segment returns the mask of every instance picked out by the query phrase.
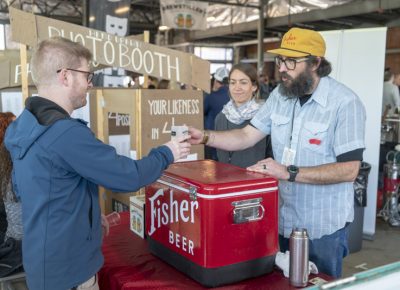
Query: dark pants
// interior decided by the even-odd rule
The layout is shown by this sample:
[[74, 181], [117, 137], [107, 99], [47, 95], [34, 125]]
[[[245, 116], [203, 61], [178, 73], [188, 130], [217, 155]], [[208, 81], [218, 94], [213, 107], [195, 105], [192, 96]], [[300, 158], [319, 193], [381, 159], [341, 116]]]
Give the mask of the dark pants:
[[[342, 274], [342, 262], [344, 257], [348, 255], [349, 252], [348, 247], [348, 225], [341, 229], [330, 235], [326, 235], [318, 239], [314, 239], [309, 241], [309, 260], [315, 263], [319, 271], [335, 278], [340, 278]], [[284, 252], [289, 250], [289, 239], [279, 235], [280, 252]]]
[[216, 149], [212, 147], [206, 146], [204, 147], [205, 153], [205, 158], [203, 159], [209, 159], [217, 161], [218, 160], [217, 155]]

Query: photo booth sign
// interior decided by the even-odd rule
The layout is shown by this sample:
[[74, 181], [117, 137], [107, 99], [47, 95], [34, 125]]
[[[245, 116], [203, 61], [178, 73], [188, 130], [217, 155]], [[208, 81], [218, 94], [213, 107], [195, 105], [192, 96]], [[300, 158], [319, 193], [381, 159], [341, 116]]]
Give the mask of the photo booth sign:
[[98, 30], [88, 28], [32, 14], [10, 7], [9, 10], [13, 41], [19, 42], [30, 46], [34, 46], [40, 41], [55, 36], [61, 36], [82, 44], [92, 52], [94, 61], [105, 66], [116, 67], [139, 73], [190, 85], [208, 92], [210, 91], [209, 77], [210, 67], [209, 62], [202, 59], [194, 55], [158, 46], [127, 37], [123, 37], [111, 34]]

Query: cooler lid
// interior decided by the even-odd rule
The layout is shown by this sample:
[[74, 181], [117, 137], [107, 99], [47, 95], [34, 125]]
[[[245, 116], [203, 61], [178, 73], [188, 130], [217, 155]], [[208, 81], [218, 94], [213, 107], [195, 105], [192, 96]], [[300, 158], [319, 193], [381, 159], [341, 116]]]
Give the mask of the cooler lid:
[[277, 179], [264, 174], [248, 171], [243, 168], [229, 164], [222, 163], [211, 160], [201, 160], [197, 161], [181, 162], [172, 164], [163, 172], [163, 177], [176, 182], [177, 183], [185, 183], [197, 187], [197, 191], [203, 194], [219, 194], [239, 192], [267, 188], [275, 189], [276, 190], [278, 183]]

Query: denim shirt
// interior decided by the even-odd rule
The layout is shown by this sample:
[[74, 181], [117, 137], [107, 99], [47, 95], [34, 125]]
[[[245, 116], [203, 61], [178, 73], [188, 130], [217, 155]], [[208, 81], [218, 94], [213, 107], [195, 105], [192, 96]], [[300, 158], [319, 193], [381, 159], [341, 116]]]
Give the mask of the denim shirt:
[[[267, 134], [271, 134], [273, 151], [276, 161], [281, 163], [285, 146], [297, 151], [293, 164], [303, 168], [336, 162], [336, 156], [357, 149], [364, 148], [365, 124], [366, 115], [364, 106], [358, 96], [344, 85], [329, 77], [320, 78], [319, 83], [311, 98], [301, 107], [297, 98], [289, 99], [281, 95], [278, 88], [273, 91], [265, 104], [251, 121], [254, 127]], [[306, 228], [311, 239], [316, 239], [333, 233], [354, 219], [354, 191], [352, 182], [345, 182], [334, 184], [306, 184], [281, 180], [279, 186], [279, 233], [289, 238], [292, 228], [297, 227]]]

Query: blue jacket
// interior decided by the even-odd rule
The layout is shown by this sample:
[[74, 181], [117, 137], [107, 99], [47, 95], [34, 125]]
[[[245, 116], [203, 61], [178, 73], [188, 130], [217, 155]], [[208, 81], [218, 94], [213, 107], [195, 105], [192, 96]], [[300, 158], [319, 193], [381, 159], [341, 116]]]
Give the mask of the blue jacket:
[[97, 185], [119, 192], [132, 192], [156, 180], [173, 160], [173, 155], [168, 147], [162, 146], [152, 150], [147, 157], [137, 161], [116, 154], [116, 149], [97, 140], [84, 121], [68, 118], [58, 120], [49, 126], [39, 125], [37, 118], [26, 108], [18, 119], [11, 124], [6, 132], [5, 143], [11, 154], [14, 168], [13, 173], [13, 184], [17, 195], [22, 201], [24, 235], [23, 242], [23, 252], [24, 268], [27, 274], [28, 286], [30, 290], [65, 290], [81, 284], [97, 273], [103, 263], [101, 248], [102, 239], [101, 218]]
[[229, 95], [228, 86], [224, 85], [217, 90], [205, 96], [204, 101], [204, 129], [214, 130], [214, 122], [216, 117], [222, 110], [224, 105], [229, 102], [230, 98]]

